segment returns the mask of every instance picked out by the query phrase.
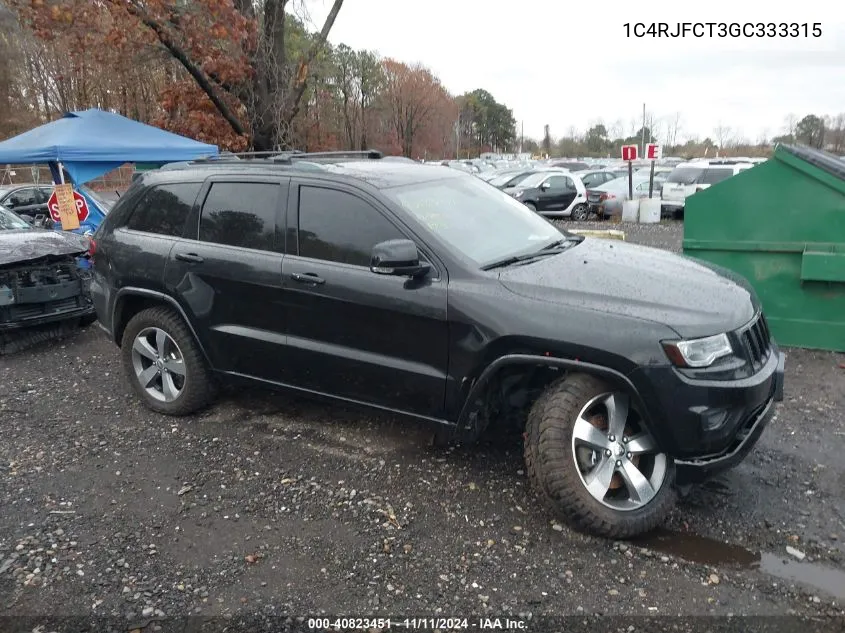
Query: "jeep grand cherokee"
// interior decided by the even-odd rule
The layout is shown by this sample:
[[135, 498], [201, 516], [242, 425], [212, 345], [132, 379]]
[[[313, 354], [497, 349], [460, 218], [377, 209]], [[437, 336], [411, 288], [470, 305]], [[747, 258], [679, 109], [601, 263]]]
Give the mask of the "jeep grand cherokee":
[[[203, 160], [141, 176], [109, 214], [95, 236], [93, 295], [100, 323], [120, 347], [127, 376], [139, 398], [152, 410], [171, 415], [187, 415], [210, 404], [219, 380], [234, 378], [393, 412], [442, 428], [439, 438], [471, 439], [492, 425], [517, 424], [522, 431], [530, 481], [549, 508], [577, 528], [612, 537], [632, 537], [660, 524], [673, 505], [676, 483], [694, 481], [737, 463], [752, 449], [782, 396], [784, 357], [772, 339], [755, 293], [743, 279], [695, 260], [644, 247], [571, 235], [479, 179], [449, 168], [378, 160], [377, 153], [355, 160], [302, 154], [268, 160]], [[299, 159], [320, 163], [320, 170], [296, 168]]]

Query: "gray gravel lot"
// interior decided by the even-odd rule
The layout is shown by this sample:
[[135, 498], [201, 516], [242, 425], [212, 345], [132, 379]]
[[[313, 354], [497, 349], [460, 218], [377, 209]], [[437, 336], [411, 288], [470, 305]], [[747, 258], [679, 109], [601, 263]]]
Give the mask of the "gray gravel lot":
[[[845, 488], [845, 358], [838, 354], [788, 349], [786, 399], [754, 453], [740, 467], [693, 491], [680, 504], [665, 532], [644, 542], [614, 542], [581, 535], [551, 521], [530, 492], [523, 469], [519, 440], [490, 438], [478, 447], [431, 449], [427, 430], [404, 421], [252, 389], [231, 388], [211, 410], [190, 418], [165, 418], [140, 407], [124, 379], [116, 349], [94, 325], [73, 337], [0, 359], [0, 615], [72, 614], [113, 616], [151, 627], [171, 616], [260, 614], [435, 615], [538, 617], [543, 614], [692, 615], [717, 614], [845, 614]], [[582, 223], [581, 228], [625, 228], [629, 241], [679, 251], [682, 226], [676, 223], [627, 227]]]

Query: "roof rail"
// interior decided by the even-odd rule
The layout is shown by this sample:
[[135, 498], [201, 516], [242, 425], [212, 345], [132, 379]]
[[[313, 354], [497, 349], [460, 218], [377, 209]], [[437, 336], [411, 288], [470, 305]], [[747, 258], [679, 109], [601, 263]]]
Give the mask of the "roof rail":
[[360, 158], [375, 159], [383, 158], [382, 152], [375, 150], [351, 151], [304, 152], [300, 150], [284, 150], [278, 151], [226, 152], [215, 155], [204, 156], [193, 160], [192, 163], [216, 163], [249, 160], [264, 160], [276, 163], [289, 163], [293, 160], [306, 159]]

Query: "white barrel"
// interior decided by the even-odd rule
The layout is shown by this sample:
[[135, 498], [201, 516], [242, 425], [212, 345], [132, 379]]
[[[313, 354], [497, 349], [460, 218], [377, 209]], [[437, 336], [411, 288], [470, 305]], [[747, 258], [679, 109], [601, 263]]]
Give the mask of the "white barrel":
[[639, 209], [639, 223], [659, 223], [661, 219], [661, 198], [644, 198], [640, 200]]
[[622, 222], [631, 222], [636, 223], [638, 219], [640, 200], [637, 199], [633, 200], [627, 200], [623, 202], [622, 213]]

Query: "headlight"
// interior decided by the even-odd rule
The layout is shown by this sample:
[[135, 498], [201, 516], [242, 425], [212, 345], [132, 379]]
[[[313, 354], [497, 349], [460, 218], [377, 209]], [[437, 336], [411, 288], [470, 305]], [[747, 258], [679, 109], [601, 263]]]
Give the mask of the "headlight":
[[513, 192], [512, 195], [515, 198], [519, 198], [523, 196], [524, 194], [524, 190], [517, 190]]
[[666, 341], [662, 343], [668, 357], [676, 366], [697, 368], [708, 367], [718, 359], [733, 354], [733, 349], [726, 334], [719, 334], [713, 336], [696, 339], [676, 341]]

